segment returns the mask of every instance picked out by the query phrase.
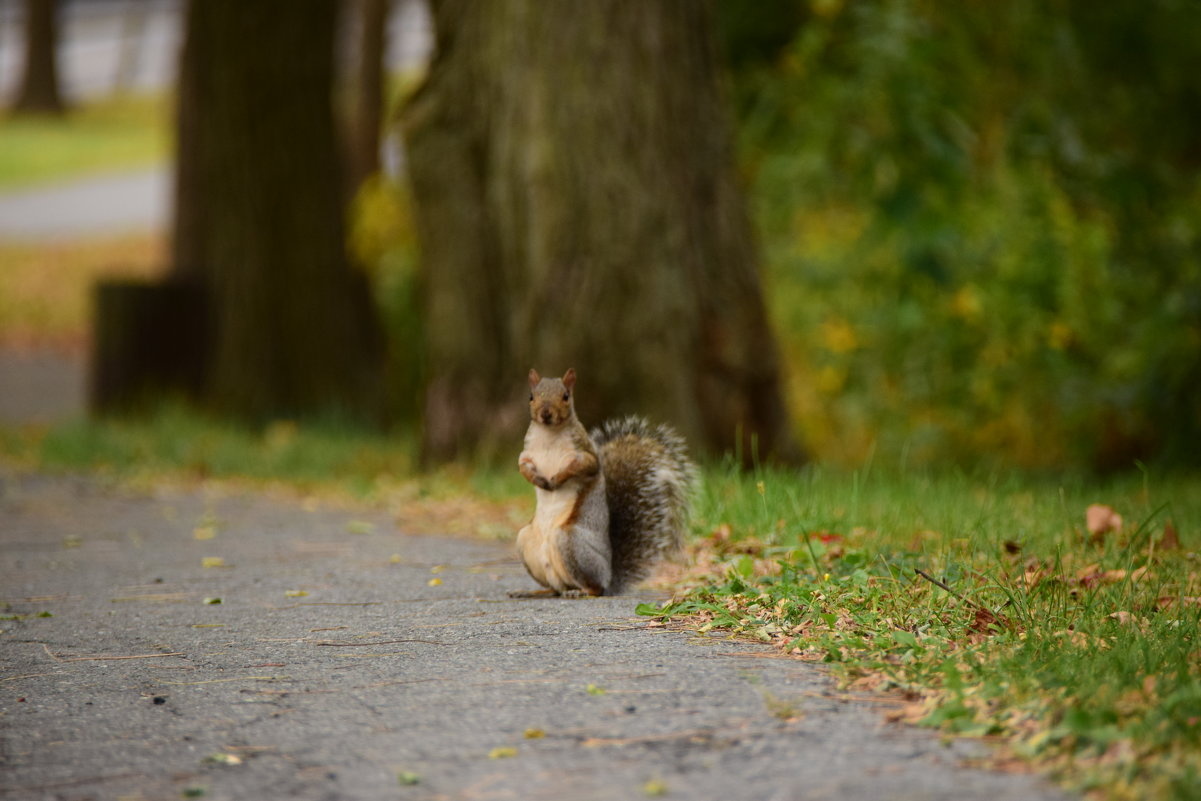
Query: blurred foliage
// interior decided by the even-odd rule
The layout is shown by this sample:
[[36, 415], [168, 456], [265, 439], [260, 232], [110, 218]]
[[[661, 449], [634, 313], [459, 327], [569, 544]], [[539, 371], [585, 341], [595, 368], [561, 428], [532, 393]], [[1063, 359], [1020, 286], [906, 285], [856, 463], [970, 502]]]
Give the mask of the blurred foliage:
[[421, 411], [420, 399], [423, 382], [422, 341], [424, 325], [418, 293], [417, 268], [417, 248], [409, 196], [406, 188], [377, 173], [363, 183], [353, 202], [350, 217], [349, 247], [355, 262], [367, 272], [386, 335], [388, 353], [387, 362], [389, 411], [398, 423], [408, 427], [416, 423]]
[[[729, 13], [719, 15], [732, 65], [742, 147], [768, 266], [770, 300], [791, 374], [793, 410], [816, 457], [855, 464], [873, 451], [909, 462], [996, 460], [1027, 467], [1078, 465], [1106, 469], [1153, 457], [1196, 463], [1201, 452], [1201, 180], [1201, 81], [1201, 4], [1180, 0], [1094, 4], [1073, 0], [951, 4], [907, 0], [796, 0], [803, 20], [785, 48], [729, 26]], [[762, 42], [768, 57], [759, 60], [738, 52]], [[794, 15], [783, 15], [776, 27], [793, 26]]]

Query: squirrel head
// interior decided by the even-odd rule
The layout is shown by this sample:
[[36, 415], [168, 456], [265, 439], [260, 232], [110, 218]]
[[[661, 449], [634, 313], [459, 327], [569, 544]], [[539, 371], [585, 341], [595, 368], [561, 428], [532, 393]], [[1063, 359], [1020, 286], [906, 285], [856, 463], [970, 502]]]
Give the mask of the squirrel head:
[[531, 369], [529, 373], [530, 394], [529, 399], [531, 421], [553, 427], [563, 424], [574, 417], [573, 393], [576, 377], [574, 369], [568, 369], [562, 378], [541, 378], [535, 369]]

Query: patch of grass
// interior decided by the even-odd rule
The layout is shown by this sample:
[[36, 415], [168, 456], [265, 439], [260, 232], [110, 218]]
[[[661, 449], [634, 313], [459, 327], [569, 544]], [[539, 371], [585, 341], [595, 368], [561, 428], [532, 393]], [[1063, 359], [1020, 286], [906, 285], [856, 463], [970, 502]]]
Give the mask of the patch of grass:
[[109, 170], [147, 166], [164, 161], [168, 156], [170, 144], [170, 106], [167, 98], [160, 96], [126, 96], [78, 107], [61, 118], [34, 116], [8, 116], [0, 120], [0, 188], [13, 189], [65, 178]]
[[444, 533], [474, 533], [497, 538], [514, 534], [532, 510], [532, 497], [517, 471], [471, 470], [456, 465], [429, 472], [418, 472], [415, 441], [407, 434], [387, 434], [335, 422], [299, 423], [283, 419], [257, 429], [215, 420], [182, 404], [165, 404], [144, 418], [79, 420], [44, 428], [0, 428], [0, 459], [17, 468], [56, 472], [91, 472], [136, 486], [187, 485], [221, 483], [253, 489], [272, 489], [338, 503], [370, 504], [394, 510], [405, 530]]
[[[671, 603], [639, 611], [765, 641], [803, 657], [830, 662], [845, 684], [859, 689], [897, 689], [910, 701], [895, 717], [962, 735], [1001, 735], [1008, 747], [997, 760], [1029, 761], [1098, 799], [1193, 798], [1201, 773], [1201, 589], [1196, 549], [1201, 531], [1201, 477], [1140, 474], [1103, 482], [967, 476], [833, 474], [811, 468], [801, 473], [710, 474], [697, 509], [696, 526], [707, 534], [694, 545], [696, 565]], [[1085, 508], [1100, 501], [1126, 517], [1122, 530], [1093, 538], [1085, 529]]]
[[0, 243], [0, 345], [78, 345], [86, 341], [91, 312], [91, 291], [97, 281], [106, 278], [153, 278], [162, 274], [166, 258], [166, 241], [162, 235], [139, 234], [48, 244]]

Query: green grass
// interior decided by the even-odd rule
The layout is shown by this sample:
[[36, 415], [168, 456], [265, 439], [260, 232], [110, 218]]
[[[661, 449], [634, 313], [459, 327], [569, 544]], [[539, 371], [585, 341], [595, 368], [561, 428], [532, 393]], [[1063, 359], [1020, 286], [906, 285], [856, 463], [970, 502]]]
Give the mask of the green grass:
[[[912, 702], [896, 716], [962, 735], [1000, 735], [1009, 746], [1008, 758], [1034, 761], [1070, 785], [1107, 799], [1192, 798], [1201, 776], [1201, 679], [1198, 641], [1201, 592], [1195, 548], [1201, 527], [1201, 478], [1137, 474], [1103, 482], [999, 476], [838, 473], [813, 468], [799, 473], [766, 472], [755, 478], [711, 471], [696, 512], [698, 567], [688, 588], [662, 608], [641, 608], [644, 614], [683, 618], [702, 628], [733, 631], [830, 664], [849, 687], [901, 690]], [[1092, 503], [1107, 503], [1125, 516], [1124, 528], [1094, 541], [1085, 530], [1085, 509]], [[1174, 548], [1164, 529], [1169, 519], [1182, 545]], [[916, 574], [917, 568], [947, 585], [951, 592]]]
[[79, 107], [60, 118], [37, 116], [7, 116], [0, 120], [0, 188], [12, 189], [109, 170], [147, 166], [164, 161], [168, 157], [170, 138], [170, 106], [166, 97], [140, 97], [117, 98]]
[[407, 498], [444, 498], [469, 493], [489, 501], [502, 502], [516, 497], [523, 483], [519, 475], [450, 467], [427, 474], [418, 473], [415, 440], [405, 434], [388, 434], [338, 422], [299, 423], [284, 419], [257, 429], [217, 420], [181, 404], [165, 404], [145, 417], [99, 420], [76, 420], [44, 428], [0, 428], [0, 457], [17, 466], [55, 472], [90, 471], [135, 484], [149, 484], [159, 481], [189, 482], [224, 480], [258, 486], [265, 484], [285, 485], [307, 493], [327, 493], [367, 502], [395, 500], [398, 494]]

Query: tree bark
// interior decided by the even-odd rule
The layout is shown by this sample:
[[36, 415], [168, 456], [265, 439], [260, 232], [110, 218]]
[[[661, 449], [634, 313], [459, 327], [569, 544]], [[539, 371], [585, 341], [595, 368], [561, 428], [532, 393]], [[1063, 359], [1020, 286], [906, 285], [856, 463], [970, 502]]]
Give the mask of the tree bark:
[[525, 414], [523, 377], [531, 365], [552, 375], [574, 365], [580, 374], [577, 408], [586, 424], [633, 411], [674, 425], [697, 447], [708, 452], [739, 451], [743, 457], [800, 458], [782, 403], [776, 346], [765, 315], [753, 237], [735, 169], [713, 37], [711, 7], [695, 0], [592, 0], [586, 3], [540, 0], [442, 0], [433, 4], [438, 49], [426, 82], [404, 111], [403, 121], [421, 247], [430, 382], [426, 394], [424, 448], [434, 460], [510, 446]]
[[25, 39], [26, 47], [24, 69], [19, 91], [12, 107], [15, 112], [61, 115], [65, 110], [59, 84], [56, 51], [58, 40], [57, 0], [25, 0]]
[[352, 193], [369, 177], [379, 171], [381, 134], [385, 97], [385, 58], [387, 43], [387, 24], [391, 0], [356, 0], [355, 9], [358, 17], [357, 42], [358, 46], [353, 54], [353, 67], [352, 106], [348, 140], [350, 186]]
[[356, 416], [375, 416], [379, 409], [380, 344], [364, 277], [351, 271], [344, 249], [344, 222], [332, 97], [336, 4], [334, 0], [284, 1], [194, 0], [188, 5], [181, 82], [174, 276], [201, 282], [212, 310], [212, 337], [204, 400], [219, 411], [250, 420], [338, 411]]

